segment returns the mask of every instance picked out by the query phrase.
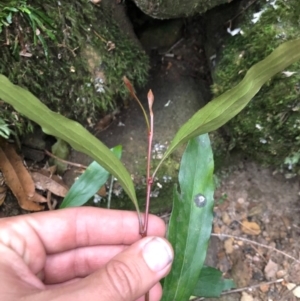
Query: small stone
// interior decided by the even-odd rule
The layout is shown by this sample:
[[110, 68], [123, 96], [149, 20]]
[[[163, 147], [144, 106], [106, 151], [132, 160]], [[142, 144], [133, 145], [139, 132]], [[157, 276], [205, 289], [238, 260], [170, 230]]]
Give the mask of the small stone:
[[282, 220], [283, 222], [286, 228], [286, 229], [290, 230], [291, 228], [291, 220], [288, 218], [284, 216], [283, 215]]
[[267, 284], [261, 284], [260, 287], [261, 292], [265, 293], [268, 292], [269, 288], [269, 285]]
[[282, 278], [287, 275], [287, 272], [284, 270], [279, 270], [276, 274], [276, 278], [278, 279]]
[[221, 232], [221, 228], [217, 225], [215, 224], [213, 227], [213, 233], [218, 234], [222, 233]]
[[224, 245], [225, 251], [228, 255], [229, 254], [233, 253], [234, 249], [233, 244], [234, 239], [233, 238], [229, 238], [225, 240]]
[[226, 211], [222, 213], [222, 220], [224, 224], [229, 225], [231, 222], [231, 220], [227, 212]]
[[264, 270], [265, 276], [267, 280], [271, 280], [274, 279], [278, 270], [278, 264], [277, 264], [270, 259], [267, 264]]
[[238, 198], [237, 202], [240, 204], [244, 204], [245, 201], [244, 198]]
[[248, 293], [244, 292], [242, 292], [242, 296], [240, 300], [241, 301], [253, 301], [254, 300], [251, 294], [250, 296]]
[[243, 233], [251, 235], [259, 235], [261, 232], [260, 226], [256, 223], [254, 222], [250, 222], [246, 220], [245, 219], [242, 223], [242, 229], [241, 229]]

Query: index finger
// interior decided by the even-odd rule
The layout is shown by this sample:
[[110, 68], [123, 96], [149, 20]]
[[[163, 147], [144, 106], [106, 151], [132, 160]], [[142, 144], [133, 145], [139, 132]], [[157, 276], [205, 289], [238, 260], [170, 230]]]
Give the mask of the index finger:
[[[129, 245], [141, 238], [139, 231], [139, 224], [136, 212], [104, 209], [89, 207], [82, 207], [78, 208], [71, 208], [48, 212], [37, 213], [16, 218], [23, 218], [34, 230], [39, 237], [43, 244], [47, 254], [55, 253], [86, 246], [105, 245], [118, 245], [120, 244]], [[153, 215], [149, 215], [149, 219], [148, 234], [154, 236], [165, 236], [165, 224], [161, 219]]]

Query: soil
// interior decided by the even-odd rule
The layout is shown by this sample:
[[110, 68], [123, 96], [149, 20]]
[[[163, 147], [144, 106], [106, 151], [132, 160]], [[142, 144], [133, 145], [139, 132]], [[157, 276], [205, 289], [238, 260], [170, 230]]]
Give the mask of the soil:
[[299, 236], [300, 232], [300, 225], [298, 216], [300, 209], [300, 188], [299, 179], [288, 180], [281, 174], [276, 173], [272, 168], [263, 168], [254, 162], [250, 162], [240, 157], [232, 157], [230, 167], [222, 169], [219, 174], [219, 186], [216, 191], [215, 196], [216, 205], [214, 209], [215, 216], [213, 226], [213, 235], [208, 252], [207, 263], [220, 269], [226, 277], [233, 278], [238, 288], [245, 288], [242, 293], [226, 295], [217, 300], [296, 300], [295, 296], [286, 289], [286, 283], [300, 284]]
[[[224, 277], [233, 278], [237, 286], [241, 291], [225, 295], [216, 300], [226, 301], [277, 300], [297, 300], [292, 292], [287, 289], [287, 283], [300, 284], [300, 250], [299, 246], [300, 224], [298, 216], [300, 209], [300, 189], [299, 178], [288, 179], [271, 168], [264, 168], [240, 155], [231, 156], [226, 167], [218, 171], [217, 176], [218, 184], [215, 195], [215, 201], [213, 231], [207, 257], [207, 264], [218, 268], [223, 272]], [[195, 90], [195, 80], [210, 83], [200, 45], [196, 43], [194, 37], [190, 35], [185, 37], [183, 42], [173, 51], [174, 57], [170, 58], [159, 54], [153, 56], [153, 73], [147, 88], [151, 87], [158, 96], [161, 90], [163, 100], [159, 106], [161, 112], [170, 98], [166, 91], [174, 91], [185, 78], [186, 89]], [[134, 104], [130, 104], [129, 109], [124, 111], [113, 120], [111, 125], [100, 133], [101, 138], [109, 144], [122, 144], [125, 151], [125, 160], [132, 160], [132, 153], [138, 151], [138, 158], [143, 157], [142, 153], [146, 144], [146, 139], [140, 134], [144, 128], [144, 121]], [[29, 213], [20, 209], [15, 199], [9, 193], [4, 203], [0, 208], [0, 217]], [[174, 113], [180, 111], [175, 105], [175, 110], [163, 111], [159, 122], [171, 123], [174, 118]], [[166, 141], [170, 138], [167, 133], [177, 131], [171, 127], [166, 130], [160, 125], [157, 132], [159, 142]], [[88, 164], [92, 159], [72, 152], [72, 160], [79, 163]], [[191, 114], [191, 110], [183, 110], [185, 115], [180, 115], [180, 122], [176, 125], [177, 129]], [[166, 208], [159, 214], [167, 220], [169, 213]], [[70, 174], [66, 182], [74, 180]], [[145, 90], [140, 91], [140, 95], [146, 95]], [[134, 140], [138, 140], [138, 144], [130, 144]], [[126, 127], [120, 126], [120, 122], [124, 123]], [[167, 88], [162, 90], [166, 84]], [[175, 101], [175, 97], [170, 100]]]

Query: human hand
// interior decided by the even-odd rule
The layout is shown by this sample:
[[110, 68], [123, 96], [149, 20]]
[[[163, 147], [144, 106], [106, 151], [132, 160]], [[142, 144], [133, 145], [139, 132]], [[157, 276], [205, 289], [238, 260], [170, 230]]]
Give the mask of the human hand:
[[162, 291], [158, 281], [169, 273], [173, 256], [173, 252], [169, 243], [162, 238], [165, 234], [165, 226], [163, 221], [155, 216], [149, 216], [148, 237], [141, 239], [138, 230], [138, 222], [136, 213], [132, 212], [100, 209], [87, 207], [81, 207], [0, 219], [0, 300], [11, 301], [21, 300], [32, 301], [112, 301], [125, 301], [144, 300], [143, 295], [150, 290], [150, 300], [155, 301], [160, 299]]

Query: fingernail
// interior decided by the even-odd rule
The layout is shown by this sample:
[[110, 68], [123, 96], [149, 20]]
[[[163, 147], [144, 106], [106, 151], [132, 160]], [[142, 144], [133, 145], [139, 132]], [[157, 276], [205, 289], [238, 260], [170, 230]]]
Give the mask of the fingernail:
[[153, 238], [144, 246], [143, 251], [143, 256], [148, 266], [152, 271], [156, 272], [160, 271], [170, 264], [173, 260], [173, 253], [169, 246], [163, 239], [157, 238]]

